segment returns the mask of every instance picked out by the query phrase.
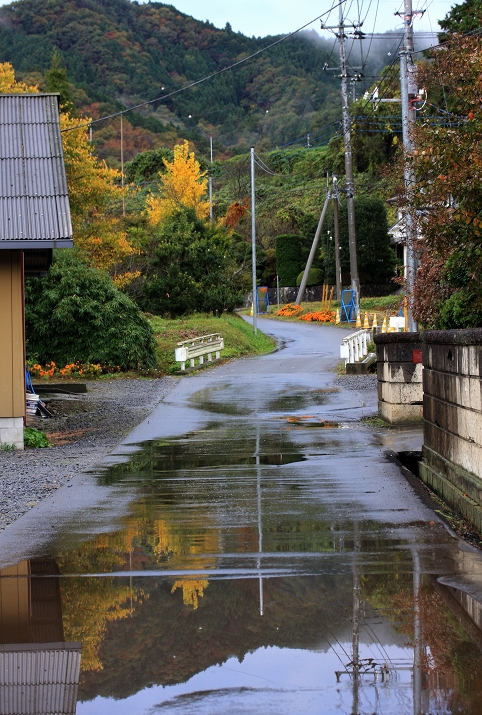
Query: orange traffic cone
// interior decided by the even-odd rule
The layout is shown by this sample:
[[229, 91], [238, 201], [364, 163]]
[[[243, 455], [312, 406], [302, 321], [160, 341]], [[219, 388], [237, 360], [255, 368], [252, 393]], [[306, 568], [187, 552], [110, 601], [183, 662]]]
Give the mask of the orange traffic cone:
[[375, 314], [374, 312], [372, 326], [372, 330], [374, 330], [378, 328], [376, 312]]
[[337, 309], [335, 319], [335, 323], [336, 325], [340, 324], [341, 320], [340, 315], [340, 311], [341, 310]]
[[365, 313], [365, 318], [363, 328], [368, 330], [369, 328], [369, 323], [368, 312]]
[[361, 316], [360, 312], [358, 312], [356, 320], [356, 326], [357, 328], [361, 328]]
[[386, 317], [385, 315], [383, 322], [381, 330], [382, 333], [386, 333], [387, 331], [387, 322]]

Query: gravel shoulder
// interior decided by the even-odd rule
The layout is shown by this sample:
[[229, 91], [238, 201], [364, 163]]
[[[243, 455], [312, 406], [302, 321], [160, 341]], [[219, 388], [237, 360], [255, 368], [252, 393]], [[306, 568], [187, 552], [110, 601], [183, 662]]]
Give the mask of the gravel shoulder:
[[175, 386], [179, 380], [167, 377], [153, 380], [131, 380], [93, 381], [87, 383], [88, 393], [48, 400], [47, 405], [54, 416], [50, 419], [28, 418], [28, 426], [35, 427], [45, 432], [54, 446], [44, 449], [27, 449], [22, 452], [0, 452], [0, 532], [26, 512], [78, 474], [87, 471], [114, 449], [131, 430], [142, 421]]

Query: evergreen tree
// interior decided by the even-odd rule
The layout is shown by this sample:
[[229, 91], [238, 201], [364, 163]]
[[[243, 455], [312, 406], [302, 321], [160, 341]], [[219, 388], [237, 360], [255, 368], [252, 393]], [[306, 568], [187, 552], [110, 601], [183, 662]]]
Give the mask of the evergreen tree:
[[62, 65], [62, 57], [59, 50], [55, 47], [52, 57], [51, 65], [46, 74], [46, 88], [48, 92], [56, 93], [57, 91], [60, 95], [60, 107], [63, 112], [70, 115], [74, 115], [75, 107], [66, 69]]

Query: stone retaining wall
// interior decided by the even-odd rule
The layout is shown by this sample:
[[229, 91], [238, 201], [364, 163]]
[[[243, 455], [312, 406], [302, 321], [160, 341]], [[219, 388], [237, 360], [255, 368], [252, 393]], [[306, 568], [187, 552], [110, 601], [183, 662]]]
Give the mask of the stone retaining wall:
[[374, 335], [374, 340], [377, 350], [378, 400], [379, 414], [383, 419], [391, 424], [416, 422], [422, 420], [423, 414], [422, 359], [422, 344], [418, 333], [387, 333]]
[[420, 477], [451, 506], [471, 521], [478, 530], [482, 530], [482, 329], [469, 330], [439, 331], [423, 331], [420, 336], [423, 344], [424, 435], [423, 460], [420, 466]]

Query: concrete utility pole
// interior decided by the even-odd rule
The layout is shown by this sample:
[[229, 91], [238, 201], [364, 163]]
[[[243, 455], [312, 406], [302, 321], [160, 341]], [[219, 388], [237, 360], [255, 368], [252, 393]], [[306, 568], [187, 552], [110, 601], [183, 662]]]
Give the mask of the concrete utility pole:
[[306, 287], [310, 270], [317, 250], [319, 239], [324, 222], [331, 197], [330, 191], [328, 191], [322, 211], [315, 234], [310, 252], [299, 289], [296, 301], [296, 305], [301, 305]]
[[[415, 174], [410, 164], [407, 160], [414, 152], [412, 132], [416, 114], [413, 100], [418, 94], [416, 79], [416, 69], [413, 62], [413, 21], [414, 13], [412, 9], [412, 0], [404, 0], [404, 44], [400, 52], [400, 73], [402, 120], [402, 130], [405, 160], [404, 165], [404, 174], [405, 192], [408, 197], [413, 190], [415, 183]], [[416, 234], [412, 215], [408, 209], [405, 216], [407, 255], [407, 286], [409, 294], [413, 296], [413, 289], [416, 271], [416, 257], [414, 249]], [[417, 330], [417, 325], [412, 316], [412, 311], [409, 305], [408, 322], [408, 331], [413, 332]]]
[[339, 5], [339, 32], [338, 37], [340, 52], [341, 78], [342, 109], [344, 144], [347, 199], [349, 244], [350, 260], [351, 287], [355, 294], [355, 302], [357, 313], [359, 309], [360, 289], [358, 271], [354, 202], [354, 189], [352, 155], [348, 92], [346, 60], [346, 50], [344, 29], [343, 4]]
[[[351, 287], [355, 295], [355, 302], [357, 313], [359, 309], [360, 289], [358, 270], [354, 202], [354, 190], [351, 133], [351, 123], [349, 113], [348, 76], [347, 70], [346, 47], [345, 23], [343, 14], [344, 2], [339, 5], [339, 24], [335, 28], [322, 25], [322, 29], [336, 29], [340, 55], [340, 70], [342, 105], [342, 116], [345, 162], [346, 187], [350, 262]], [[354, 30], [354, 36], [359, 38], [363, 36], [359, 30], [360, 24], [348, 26]], [[325, 69], [331, 69], [326, 66]]]
[[341, 266], [340, 245], [339, 222], [338, 212], [339, 204], [337, 177], [333, 175], [333, 187], [332, 191], [333, 205], [334, 231], [335, 268], [336, 286], [336, 292], [337, 300], [341, 302], [342, 296], [342, 281]]
[[255, 159], [254, 148], [251, 148], [250, 152], [251, 164], [251, 210], [252, 232], [252, 284], [253, 306], [253, 325], [254, 333], [257, 334], [257, 289], [256, 266], [256, 229], [255, 206]]

